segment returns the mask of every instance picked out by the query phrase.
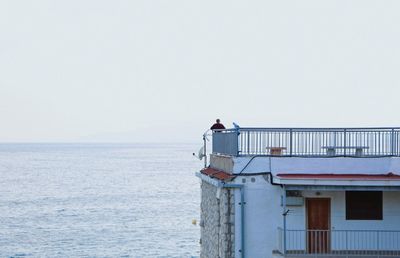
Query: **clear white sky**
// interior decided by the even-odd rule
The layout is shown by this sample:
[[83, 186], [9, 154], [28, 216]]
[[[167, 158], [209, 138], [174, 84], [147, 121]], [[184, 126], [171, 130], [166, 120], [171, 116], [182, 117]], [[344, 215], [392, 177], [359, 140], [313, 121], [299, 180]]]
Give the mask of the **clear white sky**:
[[400, 82], [400, 1], [320, 1], [231, 1], [145, 0], [126, 1], [110, 0], [26, 1], [4, 0], [0, 2], [0, 142], [141, 141], [200, 141], [201, 135], [218, 116], [229, 128], [233, 120], [243, 126], [400, 126], [399, 112]]

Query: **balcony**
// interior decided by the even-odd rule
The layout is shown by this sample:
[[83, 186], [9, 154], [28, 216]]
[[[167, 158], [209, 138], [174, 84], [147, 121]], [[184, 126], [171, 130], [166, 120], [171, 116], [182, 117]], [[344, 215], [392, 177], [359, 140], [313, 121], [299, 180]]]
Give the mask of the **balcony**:
[[214, 131], [212, 137], [213, 142], [212, 147], [213, 154], [217, 154], [233, 156], [250, 156], [259, 155], [263, 156], [312, 157], [375, 157], [400, 156], [400, 128], [237, 128], [233, 129], [229, 129]]
[[286, 230], [286, 236], [282, 228], [278, 228], [278, 249], [277, 253], [284, 257], [324, 257], [328, 258], [339, 257], [400, 257], [400, 231], [379, 230]]

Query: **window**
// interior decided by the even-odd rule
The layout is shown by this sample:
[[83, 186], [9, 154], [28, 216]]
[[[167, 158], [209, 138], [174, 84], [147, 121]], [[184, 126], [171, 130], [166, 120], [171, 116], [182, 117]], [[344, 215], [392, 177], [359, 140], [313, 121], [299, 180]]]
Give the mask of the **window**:
[[382, 203], [383, 195], [381, 191], [346, 191], [346, 220], [383, 220], [383, 207]]

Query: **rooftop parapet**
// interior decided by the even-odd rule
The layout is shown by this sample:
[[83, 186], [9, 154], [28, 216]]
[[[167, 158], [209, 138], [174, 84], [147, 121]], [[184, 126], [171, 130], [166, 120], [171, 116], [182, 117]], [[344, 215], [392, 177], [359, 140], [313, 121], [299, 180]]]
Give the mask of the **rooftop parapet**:
[[392, 128], [237, 128], [214, 131], [212, 135], [212, 153], [231, 156], [255, 156], [253, 155], [268, 156], [303, 157], [377, 157], [400, 156], [400, 127]]

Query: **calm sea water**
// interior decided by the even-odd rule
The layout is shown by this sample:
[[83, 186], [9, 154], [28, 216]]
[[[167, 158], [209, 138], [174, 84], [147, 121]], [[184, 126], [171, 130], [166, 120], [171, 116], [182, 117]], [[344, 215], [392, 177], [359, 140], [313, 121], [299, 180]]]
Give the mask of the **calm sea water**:
[[202, 166], [201, 162], [193, 158], [191, 152], [198, 150], [199, 145], [181, 144], [0, 144], [0, 257], [190, 257], [199, 255], [199, 227], [192, 224], [192, 219], [198, 219], [200, 195], [198, 180], [193, 173]]

